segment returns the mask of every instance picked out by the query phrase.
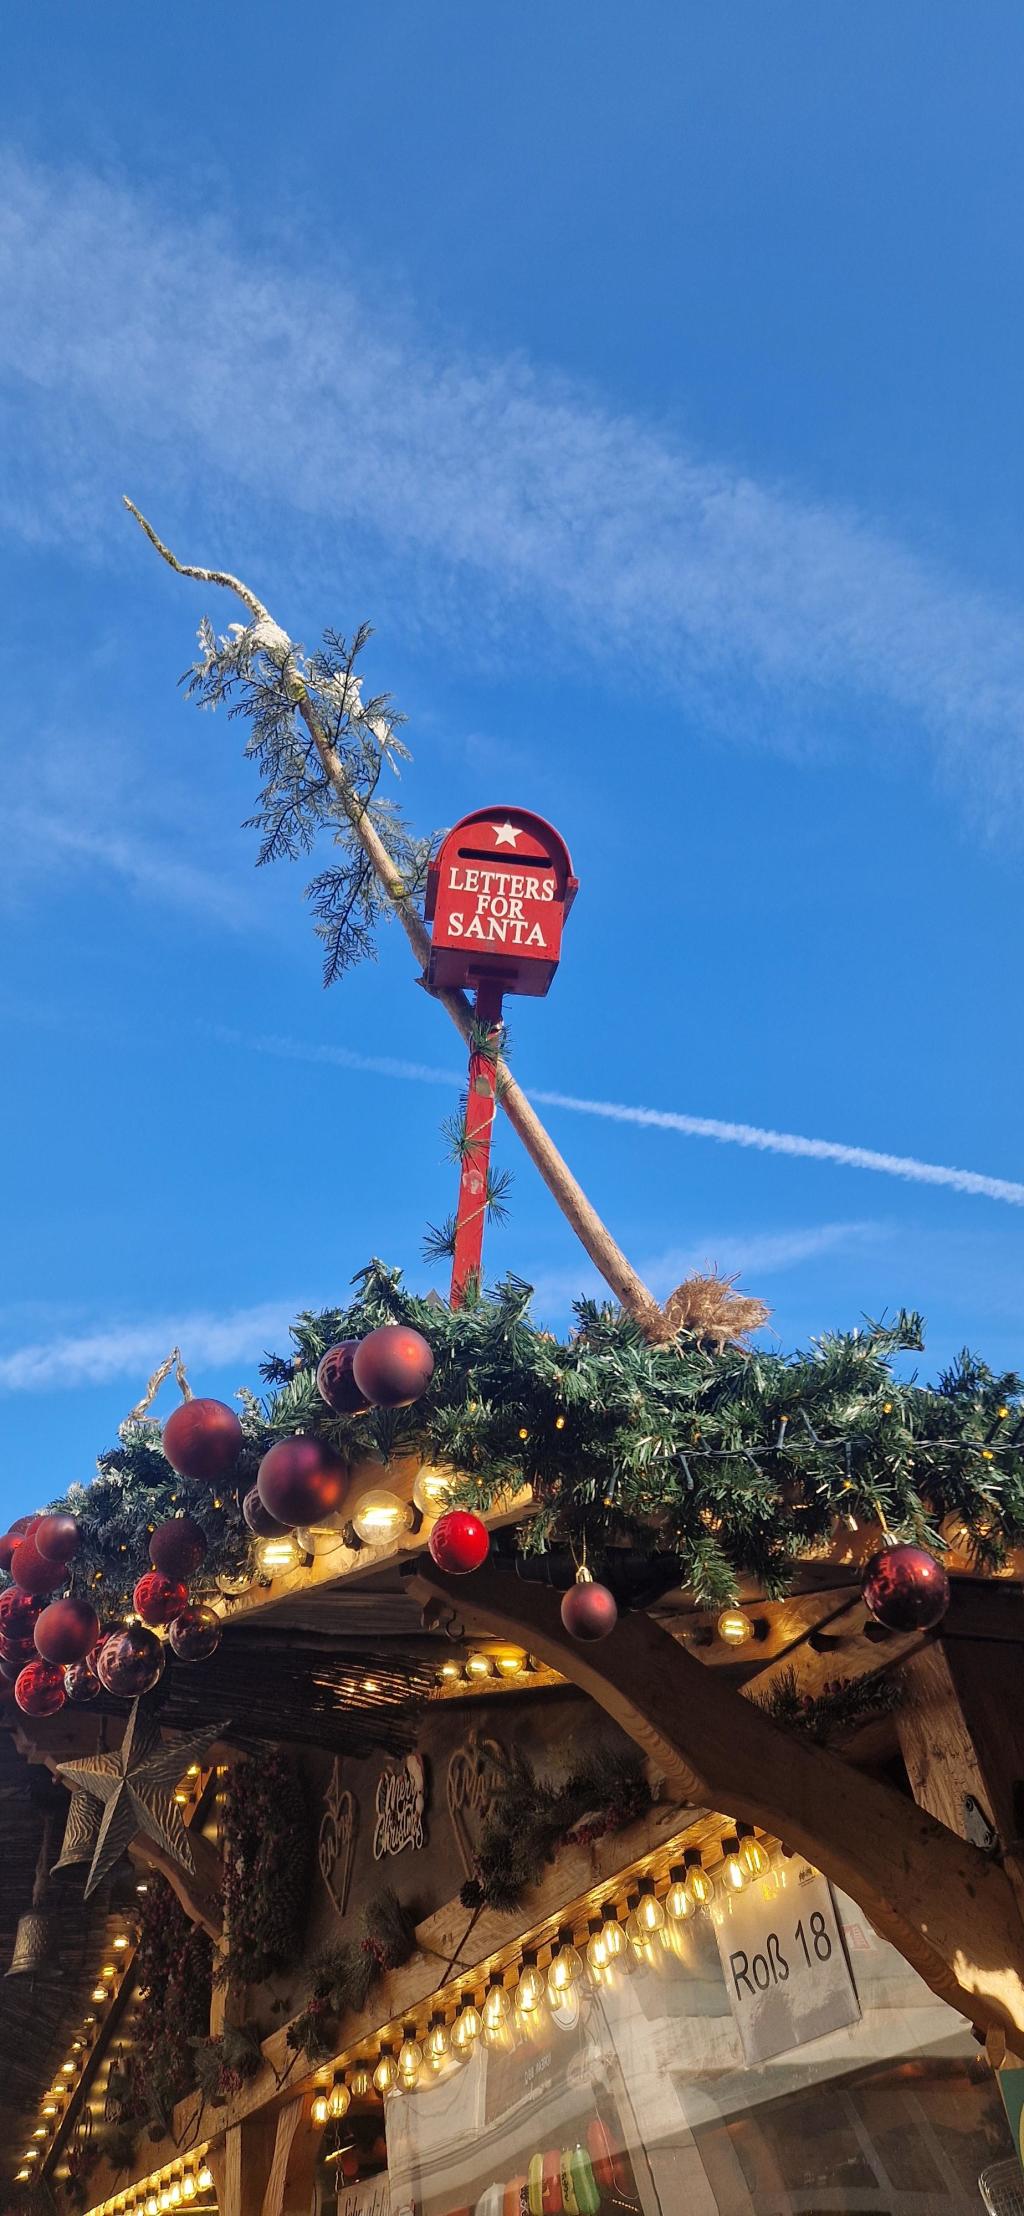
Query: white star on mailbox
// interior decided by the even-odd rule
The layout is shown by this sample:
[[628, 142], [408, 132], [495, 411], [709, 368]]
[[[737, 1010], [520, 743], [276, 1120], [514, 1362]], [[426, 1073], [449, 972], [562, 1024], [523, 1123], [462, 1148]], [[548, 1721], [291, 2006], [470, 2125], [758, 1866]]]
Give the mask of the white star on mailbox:
[[518, 838], [521, 834], [519, 830], [507, 821], [503, 824], [493, 826], [496, 846], [506, 846], [515, 849]]

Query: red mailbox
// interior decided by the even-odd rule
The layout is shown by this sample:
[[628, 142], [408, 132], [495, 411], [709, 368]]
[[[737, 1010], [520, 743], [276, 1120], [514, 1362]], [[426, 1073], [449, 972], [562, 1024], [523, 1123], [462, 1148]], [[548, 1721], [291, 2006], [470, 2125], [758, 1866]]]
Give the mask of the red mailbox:
[[424, 914], [433, 927], [428, 983], [442, 988], [491, 986], [501, 993], [540, 996], [547, 993], [560, 957], [562, 925], [578, 888], [566, 845], [558, 833], [539, 816], [517, 807], [480, 808], [452, 827], [429, 870]]

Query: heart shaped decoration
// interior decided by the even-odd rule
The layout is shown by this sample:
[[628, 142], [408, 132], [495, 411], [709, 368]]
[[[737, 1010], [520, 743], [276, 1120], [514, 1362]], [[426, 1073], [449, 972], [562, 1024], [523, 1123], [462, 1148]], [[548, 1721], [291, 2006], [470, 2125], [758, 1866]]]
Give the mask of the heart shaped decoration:
[[447, 1803], [460, 1858], [467, 1878], [476, 1870], [478, 1847], [493, 1796], [508, 1776], [509, 1760], [507, 1751], [497, 1739], [481, 1736], [473, 1728], [464, 1744], [451, 1754], [447, 1774]]
[[358, 1824], [358, 1805], [350, 1791], [341, 1785], [342, 1762], [340, 1757], [335, 1757], [318, 1835], [318, 1864], [329, 1897], [338, 1916], [343, 1917], [346, 1911], [350, 1889]]

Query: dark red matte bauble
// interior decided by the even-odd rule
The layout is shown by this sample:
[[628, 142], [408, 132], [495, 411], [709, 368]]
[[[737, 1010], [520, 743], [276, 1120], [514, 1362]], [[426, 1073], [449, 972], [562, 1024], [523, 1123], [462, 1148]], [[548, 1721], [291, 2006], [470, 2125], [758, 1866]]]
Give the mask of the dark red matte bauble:
[[603, 1640], [614, 1628], [618, 1617], [617, 1603], [609, 1589], [597, 1581], [586, 1580], [575, 1584], [563, 1596], [560, 1612], [563, 1625], [573, 1638], [583, 1641]]
[[72, 1596], [53, 1602], [41, 1612], [35, 1624], [34, 1641], [38, 1654], [49, 1663], [62, 1666], [78, 1662], [89, 1653], [98, 1641], [100, 1630], [99, 1620], [95, 1611], [87, 1601]]
[[260, 1463], [257, 1481], [259, 1496], [267, 1512], [285, 1526], [313, 1525], [334, 1512], [341, 1503], [347, 1471], [345, 1463], [327, 1444], [310, 1436], [303, 1435], [280, 1440], [269, 1450]]
[[187, 1580], [201, 1566], [207, 1551], [207, 1538], [199, 1524], [188, 1515], [168, 1520], [156, 1528], [150, 1538], [149, 1554], [154, 1567], [173, 1579]]
[[195, 1604], [185, 1608], [170, 1626], [169, 1642], [176, 1657], [184, 1663], [195, 1663], [205, 1661], [218, 1649], [222, 1634], [222, 1623], [215, 1610], [207, 1604]]
[[12, 1557], [18, 1542], [19, 1535], [9, 1532], [0, 1537], [0, 1572], [10, 1573]]
[[171, 1623], [187, 1605], [188, 1593], [185, 1583], [168, 1577], [164, 1572], [155, 1569], [143, 1575], [134, 1588], [133, 1597], [134, 1610], [144, 1624], [151, 1627], [165, 1626]]
[[905, 1632], [932, 1628], [943, 1619], [949, 1604], [950, 1593], [949, 1579], [943, 1566], [927, 1550], [909, 1543], [901, 1543], [883, 1549], [870, 1560], [864, 1574], [861, 1594], [872, 1617], [887, 1629]]
[[97, 1698], [102, 1689], [95, 1665], [94, 1652], [64, 1669], [65, 1698], [74, 1705], [85, 1705]]
[[227, 1477], [233, 1469], [244, 1442], [244, 1436], [238, 1415], [227, 1405], [215, 1399], [193, 1398], [175, 1410], [163, 1426], [162, 1445], [165, 1457], [178, 1474], [202, 1483], [216, 1483]]
[[279, 1537], [286, 1533], [291, 1527], [282, 1523], [267, 1511], [260, 1497], [258, 1489], [255, 1485], [245, 1496], [242, 1503], [244, 1521], [250, 1530], [258, 1537], [264, 1538]]
[[73, 1516], [60, 1512], [42, 1517], [31, 1536], [35, 1547], [42, 1559], [63, 1568], [74, 1558], [80, 1545], [81, 1533], [77, 1520]]
[[434, 1368], [433, 1352], [422, 1334], [405, 1325], [385, 1325], [372, 1332], [360, 1342], [354, 1354], [352, 1368], [355, 1384], [373, 1407], [399, 1407], [411, 1405], [423, 1394], [430, 1382]]
[[472, 1511], [453, 1509], [441, 1516], [431, 1531], [428, 1541], [430, 1555], [438, 1567], [451, 1574], [466, 1574], [479, 1568], [487, 1556], [490, 1546], [489, 1534], [482, 1520]]
[[63, 1573], [59, 1565], [45, 1560], [37, 1551], [33, 1537], [27, 1536], [20, 1539], [12, 1557], [11, 1574], [22, 1591], [34, 1595], [48, 1595], [55, 1585], [63, 1582]]
[[132, 1699], [149, 1691], [159, 1680], [164, 1668], [164, 1651], [154, 1631], [140, 1625], [131, 1625], [109, 1635], [95, 1655], [96, 1668], [102, 1687], [111, 1694]]
[[56, 1713], [66, 1703], [63, 1670], [40, 1659], [26, 1665], [19, 1674], [14, 1684], [14, 1697], [19, 1708], [29, 1716], [44, 1717]]
[[322, 1398], [335, 1414], [353, 1416], [367, 1413], [370, 1403], [355, 1381], [353, 1374], [353, 1358], [360, 1344], [357, 1339], [347, 1339], [333, 1346], [322, 1357], [316, 1372], [316, 1384]]
[[31, 1536], [35, 1529], [42, 1519], [41, 1513], [22, 1516], [12, 1521], [9, 1527], [10, 1532], [20, 1537]]
[[9, 1588], [0, 1597], [0, 1638], [11, 1643], [28, 1640], [32, 1641], [36, 1621], [43, 1606], [42, 1600], [23, 1591]]

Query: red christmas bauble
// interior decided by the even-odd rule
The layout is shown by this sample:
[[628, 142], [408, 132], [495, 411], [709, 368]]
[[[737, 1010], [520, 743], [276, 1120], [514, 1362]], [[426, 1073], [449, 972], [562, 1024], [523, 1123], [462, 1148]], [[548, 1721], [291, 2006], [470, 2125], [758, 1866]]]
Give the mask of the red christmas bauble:
[[95, 1665], [94, 1652], [66, 1667], [64, 1671], [64, 1686], [67, 1700], [74, 1705], [85, 1705], [97, 1698], [102, 1689]]
[[195, 1398], [180, 1405], [163, 1426], [162, 1444], [164, 1456], [178, 1474], [202, 1483], [215, 1483], [227, 1477], [234, 1467], [244, 1442], [242, 1427], [237, 1414], [227, 1405], [215, 1399]]
[[79, 1662], [97, 1643], [100, 1632], [99, 1618], [87, 1601], [72, 1596], [53, 1602], [41, 1612], [35, 1624], [34, 1641], [38, 1655], [52, 1664], [65, 1665]]
[[155, 1568], [169, 1578], [186, 1580], [201, 1566], [207, 1551], [207, 1538], [199, 1524], [188, 1515], [171, 1519], [156, 1528], [150, 1537], [150, 1558]]
[[14, 1687], [14, 1697], [19, 1708], [29, 1716], [44, 1717], [56, 1713], [66, 1703], [63, 1670], [40, 1659], [25, 1666], [18, 1675]]
[[164, 1668], [164, 1651], [155, 1633], [141, 1625], [132, 1625], [110, 1634], [100, 1647], [95, 1657], [97, 1673], [104, 1689], [113, 1695], [132, 1699], [149, 1691], [159, 1680]]
[[346, 1465], [330, 1446], [314, 1437], [302, 1435], [280, 1440], [265, 1454], [259, 1466], [257, 1488], [264, 1509], [279, 1522], [288, 1526], [313, 1525], [334, 1512], [341, 1503], [347, 1471]]
[[10, 1685], [14, 1682], [25, 1664], [24, 1660], [13, 1661], [0, 1654], [0, 1676]]
[[269, 1514], [260, 1497], [258, 1489], [255, 1485], [245, 1496], [242, 1503], [243, 1516], [247, 1526], [257, 1537], [268, 1538], [281, 1536], [291, 1528]]
[[322, 1398], [335, 1414], [353, 1416], [367, 1413], [370, 1403], [355, 1381], [353, 1374], [353, 1358], [360, 1344], [357, 1339], [347, 1339], [333, 1346], [323, 1355], [316, 1371], [316, 1384]]
[[34, 1595], [48, 1595], [56, 1584], [63, 1582], [62, 1572], [59, 1565], [46, 1560], [37, 1552], [33, 1535], [20, 1538], [12, 1556], [11, 1573], [16, 1583], [24, 1592]]
[[864, 1573], [862, 1594], [866, 1607], [878, 1623], [893, 1631], [928, 1630], [941, 1621], [949, 1605], [950, 1593], [949, 1579], [943, 1565], [923, 1548], [906, 1542], [883, 1549], [870, 1560]]
[[36, 1659], [37, 1653], [33, 1638], [9, 1639], [0, 1634], [0, 1659], [10, 1662], [20, 1667], [29, 1661]]
[[0, 1639], [13, 1644], [19, 1641], [32, 1641], [35, 1624], [43, 1606], [43, 1601], [28, 1593], [12, 1588], [0, 1595]]
[[0, 1537], [0, 1572], [10, 1573], [12, 1558], [18, 1543], [19, 1535], [12, 1532], [9, 1532]]
[[143, 1623], [151, 1627], [165, 1626], [171, 1623], [187, 1605], [188, 1593], [185, 1583], [170, 1578], [164, 1572], [155, 1569], [143, 1575], [134, 1588], [133, 1607]]
[[76, 1519], [69, 1514], [59, 1512], [42, 1517], [31, 1536], [34, 1545], [41, 1558], [60, 1567], [66, 1566], [75, 1556], [80, 1545], [81, 1531]]
[[429, 1344], [422, 1334], [405, 1325], [385, 1325], [372, 1332], [359, 1343], [353, 1356], [352, 1371], [355, 1384], [372, 1406], [393, 1408], [411, 1405], [423, 1394], [430, 1382], [434, 1368], [434, 1356]]
[[614, 1629], [618, 1616], [617, 1604], [609, 1589], [593, 1579], [575, 1583], [563, 1596], [560, 1612], [563, 1625], [573, 1638], [583, 1641], [596, 1641], [604, 1638]]
[[429, 1535], [428, 1550], [437, 1566], [450, 1574], [465, 1574], [478, 1569], [486, 1558], [490, 1548], [489, 1534], [482, 1520], [472, 1511], [452, 1509], [440, 1517]]
[[14, 1520], [9, 1527], [10, 1532], [20, 1537], [31, 1536], [37, 1526], [42, 1520], [41, 1512], [23, 1516]]
[[221, 1620], [214, 1609], [206, 1604], [195, 1604], [185, 1608], [170, 1626], [169, 1642], [176, 1657], [184, 1663], [197, 1663], [208, 1659], [218, 1648], [222, 1634]]

